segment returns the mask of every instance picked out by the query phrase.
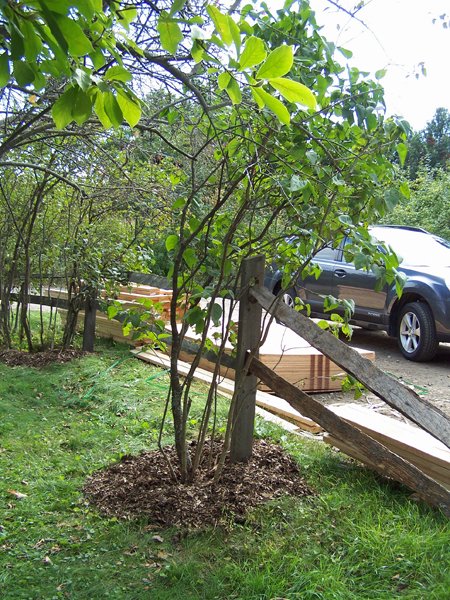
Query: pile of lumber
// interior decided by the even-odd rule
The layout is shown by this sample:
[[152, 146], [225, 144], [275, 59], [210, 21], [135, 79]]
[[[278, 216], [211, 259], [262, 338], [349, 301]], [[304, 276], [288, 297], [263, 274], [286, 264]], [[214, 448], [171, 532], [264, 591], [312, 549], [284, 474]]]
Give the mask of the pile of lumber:
[[[303, 338], [282, 325], [272, 322], [266, 335], [264, 343], [259, 350], [259, 359], [266, 365], [290, 383], [306, 392], [321, 392], [340, 391], [342, 387], [342, 380], [348, 374], [342, 369], [318, 350], [309, 345]], [[356, 348], [355, 349], [360, 355], [372, 361], [375, 359], [375, 352]], [[213, 371], [216, 365], [205, 359], [201, 359], [200, 366], [207, 371]], [[222, 368], [221, 373], [229, 379], [234, 379], [234, 371]], [[184, 351], [179, 357], [186, 362], [192, 362], [192, 355]], [[189, 329], [187, 336], [189, 340], [194, 341], [198, 337]], [[261, 382], [259, 389], [266, 392], [273, 391], [268, 386]], [[231, 353], [231, 345], [227, 344], [227, 347]]]
[[[393, 452], [417, 467], [423, 472], [450, 490], [450, 449], [444, 444], [425, 431], [411, 424], [380, 414], [369, 408], [356, 404], [343, 404], [330, 407], [334, 413], [381, 443]], [[367, 462], [355, 449], [334, 435], [326, 434], [323, 439], [331, 445], [362, 462]]]
[[[166, 322], [170, 321], [170, 305], [172, 297], [172, 291], [144, 285], [131, 285], [129, 286], [121, 286], [117, 291], [113, 299], [115, 302], [119, 302], [122, 310], [126, 309], [149, 310], [149, 307], [144, 304], [147, 300], [151, 300], [151, 309], [155, 316]], [[105, 313], [98, 311], [96, 317], [96, 336], [112, 339], [118, 342], [135, 344], [131, 334], [124, 335], [122, 325], [119, 320], [109, 319]], [[61, 290], [51, 289], [49, 295], [53, 298], [58, 298], [67, 299], [68, 295], [66, 290]], [[83, 329], [84, 311], [79, 311], [78, 328]], [[177, 309], [177, 320], [181, 318], [183, 309], [181, 307]], [[61, 315], [64, 320], [66, 311], [61, 309]], [[106, 298], [105, 292], [101, 297]]]

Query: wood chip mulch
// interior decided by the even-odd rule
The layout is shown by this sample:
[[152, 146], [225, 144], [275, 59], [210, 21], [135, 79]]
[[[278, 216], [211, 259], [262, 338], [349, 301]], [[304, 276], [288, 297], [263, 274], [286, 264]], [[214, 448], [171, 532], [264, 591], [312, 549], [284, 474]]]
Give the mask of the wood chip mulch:
[[85, 355], [86, 353], [80, 350], [71, 349], [63, 350], [50, 350], [32, 353], [10, 349], [11, 350], [6, 350], [0, 351], [0, 362], [1, 362], [9, 366], [22, 366], [42, 368], [54, 363], [64, 363]]
[[[222, 445], [219, 441], [208, 443], [205, 449], [199, 473], [193, 485], [185, 485], [172, 479], [166, 460], [160, 451], [142, 453], [137, 456], [124, 456], [121, 461], [93, 474], [86, 482], [84, 492], [89, 502], [107, 515], [122, 518], [144, 517], [151, 523], [160, 527], [175, 526], [191, 529], [233, 520], [243, 522], [247, 511], [269, 500], [286, 495], [299, 497], [314, 495], [313, 491], [302, 478], [297, 464], [281, 447], [263, 440], [259, 440], [254, 443], [253, 455], [247, 463], [231, 464], [227, 461], [219, 482], [213, 486], [210, 465], [211, 451], [214, 459], [219, 455]], [[169, 447], [164, 450], [176, 471], [176, 455], [173, 447]]]

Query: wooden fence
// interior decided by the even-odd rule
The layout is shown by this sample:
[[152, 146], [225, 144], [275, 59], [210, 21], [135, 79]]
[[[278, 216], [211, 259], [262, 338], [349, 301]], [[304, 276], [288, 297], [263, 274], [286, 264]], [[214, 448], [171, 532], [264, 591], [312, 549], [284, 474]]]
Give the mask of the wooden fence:
[[275, 373], [258, 359], [258, 352], [261, 328], [261, 309], [265, 310], [299, 335], [362, 383], [381, 399], [414, 422], [450, 448], [450, 420], [442, 411], [419, 397], [416, 393], [385, 373], [329, 332], [323, 330], [307, 317], [282, 303], [263, 287], [264, 257], [253, 257], [245, 261], [241, 285], [242, 292], [240, 317], [238, 331], [238, 349], [236, 369], [236, 392], [238, 401], [234, 425], [239, 429], [238, 447], [234, 449], [234, 459], [245, 460], [251, 453], [253, 438], [255, 397], [258, 379], [264, 382], [294, 408], [320, 425], [337, 439], [341, 440], [365, 462], [380, 473], [403, 483], [428, 502], [439, 507], [450, 517], [450, 492], [443, 485], [378, 441]]

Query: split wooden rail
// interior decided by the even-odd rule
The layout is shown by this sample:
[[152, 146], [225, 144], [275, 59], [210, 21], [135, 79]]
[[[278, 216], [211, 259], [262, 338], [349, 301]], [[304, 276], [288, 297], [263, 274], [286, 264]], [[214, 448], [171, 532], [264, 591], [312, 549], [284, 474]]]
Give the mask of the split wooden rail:
[[443, 485], [397, 454], [380, 441], [375, 439], [275, 373], [258, 359], [258, 349], [261, 326], [259, 315], [262, 308], [306, 340], [362, 383], [375, 394], [444, 444], [450, 448], [450, 420], [442, 411], [419, 397], [416, 393], [385, 373], [330, 333], [321, 329], [307, 317], [282, 303], [263, 287], [264, 257], [253, 257], [247, 260], [243, 273], [242, 289], [246, 307], [246, 318], [239, 321], [238, 336], [239, 351], [236, 369], [236, 386], [241, 397], [234, 420], [239, 424], [241, 443], [239, 454], [243, 460], [251, 450], [254, 423], [250, 418], [249, 407], [255, 403], [255, 396], [258, 379], [263, 381], [281, 397], [288, 401], [291, 406], [320, 425], [337, 439], [342, 441], [367, 464], [382, 474], [405, 484], [427, 502], [439, 507], [450, 517], [450, 492]]

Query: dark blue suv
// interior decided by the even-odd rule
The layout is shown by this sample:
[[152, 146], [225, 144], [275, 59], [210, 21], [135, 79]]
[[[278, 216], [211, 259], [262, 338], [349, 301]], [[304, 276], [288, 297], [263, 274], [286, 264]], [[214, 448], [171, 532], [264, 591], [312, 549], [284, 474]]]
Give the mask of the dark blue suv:
[[[324, 298], [330, 295], [339, 300], [354, 300], [355, 308], [350, 322], [368, 329], [384, 329], [389, 335], [397, 338], [399, 347], [405, 358], [415, 361], [427, 361], [435, 356], [439, 342], [450, 342], [450, 243], [421, 229], [401, 226], [374, 226], [369, 229], [373, 237], [391, 247], [402, 261], [399, 268], [407, 278], [400, 298], [396, 292], [395, 285], [385, 285], [380, 291], [376, 291], [376, 275], [368, 271], [355, 268], [354, 264], [345, 261], [344, 248], [349, 239], [344, 239], [338, 248], [324, 248], [313, 258], [322, 271], [318, 278], [311, 276], [297, 282], [293, 288], [283, 293], [283, 300], [290, 305], [294, 305], [296, 295], [305, 303], [310, 305], [312, 317], [326, 318], [330, 316], [324, 312]], [[281, 293], [281, 272], [275, 268], [266, 278], [266, 286], [275, 294]]]

